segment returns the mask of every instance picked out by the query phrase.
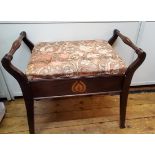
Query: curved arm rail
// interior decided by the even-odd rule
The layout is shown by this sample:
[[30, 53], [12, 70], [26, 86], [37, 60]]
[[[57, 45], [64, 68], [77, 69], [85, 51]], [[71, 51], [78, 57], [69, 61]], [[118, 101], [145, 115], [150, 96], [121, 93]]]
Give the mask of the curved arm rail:
[[134, 49], [135, 52], [139, 55], [144, 52], [143, 50], [139, 48], [127, 37], [122, 34], [121, 34], [119, 30], [114, 30], [116, 34], [120, 37], [122, 41], [133, 49]]
[[27, 33], [23, 31], [19, 34], [21, 35], [17, 38], [18, 39], [14, 41], [10, 50], [2, 59], [1, 61], [4, 68], [16, 79], [18, 80], [16, 81], [26, 80], [27, 82], [27, 78], [26, 75], [12, 64], [11, 62], [13, 58], [13, 56], [17, 50], [21, 45], [21, 42], [24, 41], [27, 46], [28, 46], [30, 50], [32, 50], [34, 46], [32, 42], [31, 41], [27, 39], [26, 34]]
[[113, 44], [116, 40], [118, 37], [119, 36], [124, 43], [132, 48], [138, 56], [136, 60], [130, 64], [126, 71], [126, 75], [129, 74], [131, 74], [132, 75], [135, 71], [143, 62], [145, 60], [146, 54], [142, 49], [137, 47], [130, 39], [122, 34], [121, 34], [119, 30], [115, 29], [113, 33], [113, 35], [111, 39], [108, 40], [110, 41], [108, 41], [110, 45], [114, 45]]

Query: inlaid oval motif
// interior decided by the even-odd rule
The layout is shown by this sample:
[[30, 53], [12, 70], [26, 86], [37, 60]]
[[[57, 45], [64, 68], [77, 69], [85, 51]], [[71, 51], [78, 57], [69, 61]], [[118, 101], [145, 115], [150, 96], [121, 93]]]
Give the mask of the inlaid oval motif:
[[76, 81], [72, 86], [72, 91], [78, 93], [82, 93], [86, 91], [86, 86], [84, 82], [80, 81]]

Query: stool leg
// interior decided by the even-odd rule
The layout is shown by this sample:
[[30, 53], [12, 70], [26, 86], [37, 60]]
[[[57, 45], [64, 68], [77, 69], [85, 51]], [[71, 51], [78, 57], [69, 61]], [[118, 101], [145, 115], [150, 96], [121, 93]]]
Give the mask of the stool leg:
[[35, 133], [34, 118], [34, 100], [32, 99], [25, 99], [25, 103], [27, 114], [28, 123], [29, 129], [30, 134], [34, 134]]
[[128, 91], [124, 91], [120, 93], [120, 128], [125, 128], [125, 124], [126, 114], [127, 103], [128, 95]]

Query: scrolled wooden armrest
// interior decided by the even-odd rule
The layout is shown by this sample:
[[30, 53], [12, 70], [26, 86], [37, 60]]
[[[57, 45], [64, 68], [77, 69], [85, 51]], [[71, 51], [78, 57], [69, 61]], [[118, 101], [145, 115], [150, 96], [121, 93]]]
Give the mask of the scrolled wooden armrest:
[[114, 33], [120, 37], [122, 41], [133, 49], [134, 49], [134, 50], [138, 55], [144, 52], [141, 48], [137, 47], [129, 38], [122, 34], [121, 34], [119, 30], [115, 29], [114, 32]]
[[13, 57], [14, 54], [21, 45], [21, 42], [24, 41], [27, 46], [28, 46], [30, 50], [32, 50], [34, 46], [33, 43], [29, 40], [28, 40], [26, 36], [26, 32], [24, 31], [23, 30], [20, 34], [20, 36], [14, 41], [10, 50], [6, 55], [7, 59], [11, 61]]
[[111, 39], [108, 40], [110, 41], [108, 41], [110, 45], [114, 45], [113, 44], [116, 40], [118, 36], [119, 36], [124, 43], [129, 46], [135, 51], [137, 55], [140, 55], [141, 53], [145, 53], [142, 49], [138, 47], [126, 36], [122, 34], [121, 34], [119, 30], [115, 29], [113, 33], [113, 35]]
[[132, 48], [138, 56], [136, 60], [130, 64], [126, 71], [126, 75], [129, 74], [131, 74], [132, 75], [135, 71], [143, 62], [145, 60], [146, 54], [142, 49], [138, 47], [127, 37], [122, 34], [121, 34], [119, 30], [115, 29], [113, 33], [113, 36], [108, 40], [110, 41], [108, 41], [110, 45], [114, 45], [113, 44], [116, 40], [118, 37], [119, 36], [124, 43]]
[[7, 59], [11, 61], [13, 57], [14, 54], [21, 45], [21, 43], [24, 37], [26, 37], [26, 32], [22, 31], [24, 32], [21, 32], [19, 37], [14, 41], [10, 50], [5, 56]]
[[26, 34], [25, 30], [24, 32], [23, 30], [20, 34], [20, 36], [14, 41], [10, 50], [2, 59], [1, 61], [4, 68], [15, 78], [19, 81], [20, 80], [26, 79], [26, 75], [12, 64], [11, 61], [13, 58], [13, 56], [17, 50], [21, 45], [21, 42], [24, 41], [24, 43], [28, 46], [30, 50], [32, 50], [34, 46], [32, 42], [31, 41], [27, 39]]
[[128, 68], [127, 69], [126, 74], [131, 73], [129, 72], [133, 73], [132, 72], [134, 73], [135, 71], [143, 62], [145, 60], [146, 54], [142, 49], [138, 47], [127, 37], [122, 34], [121, 34], [119, 30], [115, 29], [114, 31], [114, 35], [115, 34], [121, 38], [121, 39], [124, 43], [132, 48], [138, 56], [136, 60], [130, 64]]

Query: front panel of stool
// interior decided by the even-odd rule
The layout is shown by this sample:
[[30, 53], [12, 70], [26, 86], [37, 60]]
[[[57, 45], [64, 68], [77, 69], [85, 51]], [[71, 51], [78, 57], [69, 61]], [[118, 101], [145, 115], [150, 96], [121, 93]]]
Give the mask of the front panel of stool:
[[30, 81], [31, 88], [33, 93], [33, 97], [35, 98], [40, 97], [49, 97], [56, 96], [73, 95], [84, 94], [95, 93], [113, 91], [120, 91], [122, 88], [123, 81], [124, 77], [122, 76], [108, 76], [106, 77], [98, 77], [82, 78], [70, 79], [48, 80], [36, 80]]

